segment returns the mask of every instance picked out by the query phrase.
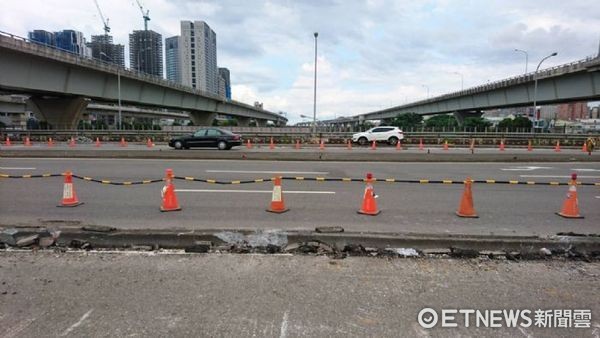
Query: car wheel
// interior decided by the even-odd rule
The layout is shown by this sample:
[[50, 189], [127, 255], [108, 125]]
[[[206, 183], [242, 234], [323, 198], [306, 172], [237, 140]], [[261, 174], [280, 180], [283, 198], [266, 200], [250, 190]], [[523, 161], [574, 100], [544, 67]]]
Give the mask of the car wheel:
[[174, 148], [180, 150], [183, 148], [183, 145], [181, 141], [177, 141], [175, 142], [174, 143]]
[[219, 141], [217, 146], [219, 150], [226, 150], [228, 146], [227, 143], [228, 142], [223, 141]]
[[398, 142], [398, 138], [396, 137], [390, 137], [388, 140], [389, 144], [393, 146], [395, 146]]
[[358, 143], [362, 146], [364, 146], [368, 144], [368, 139], [366, 137], [362, 137], [358, 139]]

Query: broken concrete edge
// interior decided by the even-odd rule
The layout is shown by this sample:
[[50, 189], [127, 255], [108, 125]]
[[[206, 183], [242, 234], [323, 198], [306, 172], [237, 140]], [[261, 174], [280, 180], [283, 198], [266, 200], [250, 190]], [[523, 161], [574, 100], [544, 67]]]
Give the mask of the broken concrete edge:
[[268, 152], [253, 152], [237, 151], [233, 152], [201, 151], [157, 151], [135, 150], [104, 151], [84, 150], [9, 150], [3, 149], [1, 155], [5, 158], [98, 158], [159, 159], [195, 159], [218, 160], [309, 161], [341, 161], [352, 162], [361, 161], [384, 162], [527, 162], [600, 162], [599, 152], [590, 156], [584, 153], [571, 154], [567, 153], [539, 154], [534, 153], [516, 154], [475, 153], [471, 154], [450, 154], [438, 153], [434, 154], [398, 152], [394, 153], [389, 152], [375, 153], [343, 152], [282, 152], [278, 151]]
[[339, 258], [351, 256], [418, 257], [437, 255], [459, 258], [473, 258], [481, 256], [498, 257], [509, 259], [546, 259], [550, 257], [564, 257], [573, 259], [600, 260], [600, 237], [595, 235], [555, 236], [542, 237], [534, 236], [462, 235], [403, 233], [352, 232], [320, 233], [315, 231], [285, 230], [225, 230], [221, 229], [201, 230], [121, 230], [110, 227], [111, 231], [92, 231], [79, 227], [61, 227], [52, 229], [20, 227], [20, 228], [0, 228], [1, 242], [0, 247], [41, 248], [56, 247], [66, 249], [89, 250], [93, 249], [130, 250], [149, 251], [161, 249], [176, 249], [199, 253], [282, 253], [324, 255]]

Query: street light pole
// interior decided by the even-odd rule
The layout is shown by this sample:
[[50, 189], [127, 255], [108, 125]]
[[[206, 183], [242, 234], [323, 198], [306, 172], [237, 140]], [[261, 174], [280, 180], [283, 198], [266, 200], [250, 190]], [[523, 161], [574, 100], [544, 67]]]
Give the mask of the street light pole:
[[534, 74], [534, 85], [533, 106], [533, 128], [531, 129], [535, 130], [535, 128], [537, 120], [537, 87], [538, 79], [537, 77], [538, 71], [540, 67], [543, 62], [544, 61], [549, 58], [557, 55], [557, 51], [543, 58], [539, 63], [536, 68], [536, 70]]
[[526, 58], [525, 65], [525, 74], [527, 74], [528, 68], [528, 52], [524, 50], [518, 49], [514, 49], [514, 51], [521, 52], [525, 54], [525, 60]]
[[464, 90], [464, 78], [462, 73], [458, 72], [453, 72], [453, 74], [456, 74], [461, 76], [461, 91]]
[[314, 32], [315, 43], [315, 47], [314, 68], [314, 90], [313, 111], [313, 126], [312, 131], [315, 137], [316, 135], [316, 104], [317, 82], [317, 44], [318, 32]]
[[423, 84], [422, 87], [425, 87], [427, 91], [427, 99], [429, 99], [429, 86]]
[[122, 130], [122, 115], [121, 94], [121, 87], [120, 74], [120, 70], [121, 66], [115, 63], [115, 60], [110, 57], [105, 53], [101, 52], [100, 54], [103, 55], [108, 58], [116, 64], [118, 68], [117, 69], [117, 75], [118, 95], [118, 126], [117, 124], [118, 130]]

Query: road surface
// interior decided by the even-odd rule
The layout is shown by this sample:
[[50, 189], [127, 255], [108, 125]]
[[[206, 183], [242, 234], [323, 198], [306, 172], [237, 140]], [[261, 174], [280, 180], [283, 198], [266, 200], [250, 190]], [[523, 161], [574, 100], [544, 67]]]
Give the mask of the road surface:
[[[336, 260], [325, 257], [273, 255], [203, 255], [140, 253], [22, 253], [0, 252], [0, 335], [7, 337], [65, 336], [70, 337], [158, 336], [163, 337], [217, 336], [240, 337], [346, 337], [350, 336], [407, 337], [489, 336], [500, 337], [597, 337], [600, 331], [600, 264], [569, 261], [541, 261], [515, 262], [484, 259], [463, 260], [441, 259], [389, 259], [358, 257]], [[424, 329], [417, 323], [417, 315], [424, 308], [443, 309], [506, 310], [529, 310], [533, 313], [538, 310], [591, 309], [590, 327], [577, 329], [528, 327], [476, 328], [472, 321], [468, 328], [462, 323], [456, 328], [440, 328], [440, 322], [432, 329]]]
[[[463, 185], [375, 183], [380, 215], [373, 217], [356, 214], [361, 202], [364, 184], [360, 182], [283, 181], [285, 202], [290, 211], [282, 215], [264, 212], [270, 203], [272, 187], [271, 182], [231, 185], [219, 185], [178, 180], [175, 184], [182, 212], [159, 213], [161, 183], [131, 186], [114, 186], [75, 180], [76, 191], [84, 205], [74, 208], [57, 208], [63, 189], [62, 177], [24, 179], [0, 179], [0, 225], [50, 225], [67, 221], [71, 224], [91, 224], [115, 226], [120, 228], [183, 229], [313, 229], [317, 226], [341, 226], [348, 230], [382, 232], [454, 233], [516, 235], [550, 235], [559, 232], [600, 233], [600, 188], [593, 186], [578, 187], [580, 208], [585, 219], [563, 219], [556, 215], [565, 199], [567, 186], [528, 186], [475, 184], [473, 190], [478, 219], [461, 219], [455, 215], [463, 189]], [[17, 159], [2, 158], [0, 162], [0, 172], [16, 175], [35, 173], [59, 173], [69, 169], [79, 175], [105, 180], [128, 181], [163, 178], [165, 168], [172, 168], [176, 175], [232, 181], [271, 177], [275, 175], [336, 178], [342, 177], [363, 178], [366, 172], [372, 172], [377, 178], [418, 179], [449, 179], [461, 181], [466, 178], [547, 182], [552, 181], [567, 182], [570, 174], [577, 171], [582, 182], [600, 182], [600, 165], [595, 163], [372, 163], [170, 160], [99, 159]]]

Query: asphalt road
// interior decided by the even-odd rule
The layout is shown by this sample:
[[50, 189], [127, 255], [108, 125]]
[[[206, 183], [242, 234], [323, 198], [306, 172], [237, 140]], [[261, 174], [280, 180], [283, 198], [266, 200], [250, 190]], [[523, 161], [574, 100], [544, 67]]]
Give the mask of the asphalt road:
[[[358, 257], [336, 260], [323, 257], [271, 255], [193, 255], [170, 253], [30, 253], [0, 252], [0, 336], [8, 338], [51, 336], [84, 337], [146, 336], [151, 337], [190, 337], [194, 336], [221, 337], [365, 337], [488, 337], [598, 337], [600, 330], [600, 304], [597, 300], [600, 292], [600, 264], [568, 261], [531, 261], [518, 263], [485, 259], [463, 260], [441, 259], [389, 259]], [[432, 329], [424, 329], [417, 322], [418, 313], [424, 308], [441, 309], [505, 310], [531, 310], [532, 326], [507, 328], [502, 319], [502, 328], [475, 327], [473, 315], [469, 327], [465, 327], [463, 315], [456, 315], [457, 328], [440, 328], [440, 322]], [[590, 328], [541, 328], [533, 324], [534, 312], [540, 310], [582, 309], [591, 311]]]
[[[270, 203], [272, 186], [270, 182], [235, 185], [219, 185], [178, 180], [175, 184], [182, 211], [165, 213], [159, 212], [161, 183], [133, 186], [114, 186], [75, 180], [76, 191], [84, 205], [74, 208], [57, 208], [63, 189], [62, 178], [0, 179], [0, 225], [50, 225], [67, 221], [71, 224], [93, 224], [114, 226], [122, 228], [182, 229], [312, 229], [317, 226], [341, 226], [349, 230], [379, 232], [453, 233], [519, 235], [549, 235], [564, 231], [584, 233], [600, 233], [600, 189], [593, 186], [578, 187], [580, 208], [586, 219], [564, 219], [554, 214], [560, 210], [568, 189], [564, 186], [528, 186], [475, 184], [473, 192], [479, 219], [462, 219], [455, 215], [463, 189], [463, 185], [376, 183], [377, 202], [382, 214], [373, 217], [356, 214], [361, 202], [364, 183], [284, 181], [283, 186], [286, 206], [291, 210], [283, 215], [264, 212]], [[95, 159], [17, 159], [1, 158], [0, 172], [18, 175], [33, 173], [59, 173], [69, 169], [82, 176], [119, 181], [163, 178], [165, 168], [172, 168], [176, 175], [223, 180], [240, 180], [272, 177], [278, 173], [286, 176], [363, 178], [366, 172], [372, 172], [377, 178], [462, 180], [469, 176], [475, 179], [515, 180], [544, 182], [555, 181], [567, 182], [571, 172], [578, 172], [582, 182], [600, 182], [600, 163], [439, 163], [295, 162], [243, 161]]]

